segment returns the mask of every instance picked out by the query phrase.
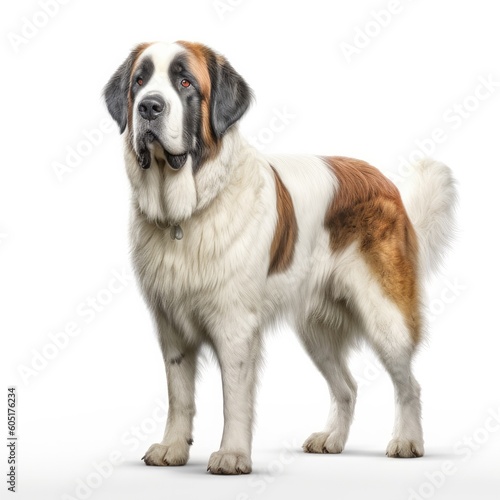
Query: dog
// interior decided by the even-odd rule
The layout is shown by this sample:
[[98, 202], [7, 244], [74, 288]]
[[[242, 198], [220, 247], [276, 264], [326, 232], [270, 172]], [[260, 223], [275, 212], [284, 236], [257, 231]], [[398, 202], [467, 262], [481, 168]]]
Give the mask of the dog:
[[252, 471], [251, 453], [252, 429], [257, 372], [261, 356], [263, 332], [281, 319], [288, 320], [329, 386], [332, 406], [324, 430], [311, 434], [302, 447], [308, 453], [341, 453], [346, 443], [355, 408], [356, 384], [347, 365], [348, 354], [361, 340], [373, 348], [392, 380], [395, 391], [396, 414], [393, 435], [385, 453], [390, 457], [421, 457], [424, 453], [419, 386], [412, 373], [412, 361], [425, 332], [421, 298], [424, 278], [438, 267], [453, 232], [456, 186], [449, 167], [428, 158], [415, 164], [409, 193], [404, 202], [397, 188], [381, 172], [364, 161], [343, 157], [262, 155], [239, 134], [238, 123], [253, 99], [251, 88], [225, 57], [202, 44], [182, 41], [171, 44], [154, 42], [137, 45], [110, 79], [102, 92], [108, 109], [124, 137], [124, 158], [132, 192], [130, 233], [133, 264], [140, 288], [154, 320], [166, 368], [169, 408], [164, 439], [150, 447], [143, 458], [147, 465], [170, 466], [187, 464], [191, 444], [195, 409], [195, 382], [200, 346], [209, 345], [220, 364], [223, 388], [224, 426], [220, 449], [210, 456], [207, 469], [214, 474], [246, 474]]

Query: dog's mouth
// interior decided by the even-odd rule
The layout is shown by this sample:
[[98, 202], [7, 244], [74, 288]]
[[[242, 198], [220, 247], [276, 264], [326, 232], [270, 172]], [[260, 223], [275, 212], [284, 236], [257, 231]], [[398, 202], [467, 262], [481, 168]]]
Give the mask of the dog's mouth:
[[150, 169], [152, 158], [150, 148], [147, 146], [154, 142], [158, 145], [163, 154], [163, 158], [159, 158], [155, 157], [160, 167], [164, 167], [167, 163], [173, 170], [180, 170], [185, 164], [187, 160], [188, 154], [187, 152], [179, 154], [172, 154], [166, 149], [156, 135], [151, 131], [147, 131], [142, 139], [138, 159], [139, 164], [143, 170]]

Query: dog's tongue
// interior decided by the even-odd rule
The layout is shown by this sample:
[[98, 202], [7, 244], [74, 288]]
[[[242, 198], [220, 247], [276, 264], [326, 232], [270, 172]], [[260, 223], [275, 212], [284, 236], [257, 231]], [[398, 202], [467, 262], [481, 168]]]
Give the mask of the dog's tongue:
[[175, 169], [173, 170], [178, 170], [183, 167], [187, 160], [187, 153], [186, 153], [179, 155], [173, 155], [165, 151], [167, 161], [171, 168]]

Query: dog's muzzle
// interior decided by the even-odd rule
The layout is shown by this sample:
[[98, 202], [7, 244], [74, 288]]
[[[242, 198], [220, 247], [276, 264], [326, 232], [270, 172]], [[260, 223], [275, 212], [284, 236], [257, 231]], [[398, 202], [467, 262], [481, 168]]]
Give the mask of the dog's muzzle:
[[146, 170], [150, 168], [152, 159], [150, 149], [148, 145], [155, 141], [159, 144], [163, 151], [167, 164], [174, 170], [180, 170], [185, 164], [187, 160], [188, 152], [177, 155], [169, 153], [152, 131], [147, 131], [141, 144], [138, 156], [138, 163], [143, 170]]

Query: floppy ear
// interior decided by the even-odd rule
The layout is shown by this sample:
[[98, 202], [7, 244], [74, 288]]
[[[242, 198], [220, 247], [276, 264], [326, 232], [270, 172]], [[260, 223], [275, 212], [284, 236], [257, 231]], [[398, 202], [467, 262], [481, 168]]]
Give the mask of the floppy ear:
[[118, 124], [120, 128], [120, 133], [123, 133], [127, 125], [128, 105], [128, 96], [131, 73], [134, 61], [143, 49], [145, 45], [140, 45], [132, 51], [128, 57], [119, 67], [113, 75], [105, 87], [103, 93], [108, 110], [112, 117]]
[[230, 126], [234, 124], [245, 113], [249, 106], [251, 101], [252, 95], [250, 88], [243, 78], [238, 74], [227, 60], [217, 54], [214, 61], [210, 72], [211, 76], [210, 119], [213, 131], [217, 139], [221, 138]]

